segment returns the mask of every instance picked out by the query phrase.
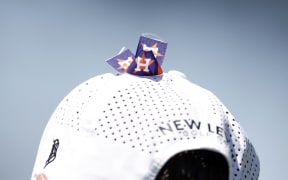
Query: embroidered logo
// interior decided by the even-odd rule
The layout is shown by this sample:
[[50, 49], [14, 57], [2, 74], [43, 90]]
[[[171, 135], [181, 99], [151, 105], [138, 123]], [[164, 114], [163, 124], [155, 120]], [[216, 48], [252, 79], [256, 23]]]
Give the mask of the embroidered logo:
[[53, 145], [49, 156], [45, 164], [44, 168], [49, 164], [55, 160], [56, 159], [56, 155], [59, 145], [59, 141], [60, 140], [56, 139], [54, 140], [53, 141]]

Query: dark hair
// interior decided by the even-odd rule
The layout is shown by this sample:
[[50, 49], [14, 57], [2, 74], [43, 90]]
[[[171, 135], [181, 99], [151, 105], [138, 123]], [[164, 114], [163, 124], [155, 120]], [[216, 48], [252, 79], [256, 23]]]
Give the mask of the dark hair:
[[155, 180], [229, 180], [229, 170], [227, 161], [224, 156], [216, 152], [207, 150], [192, 150], [190, 151], [184, 151], [177, 154], [171, 158], [167, 161], [158, 174]]

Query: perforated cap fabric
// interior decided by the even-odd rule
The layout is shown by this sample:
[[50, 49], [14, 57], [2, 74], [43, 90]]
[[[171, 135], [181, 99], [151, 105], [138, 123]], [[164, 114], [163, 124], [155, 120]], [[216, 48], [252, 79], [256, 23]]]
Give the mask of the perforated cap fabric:
[[258, 179], [260, 166], [258, 158], [251, 143], [240, 125], [227, 109], [213, 93], [188, 81], [182, 73], [175, 71], [171, 71], [159, 76], [140, 77], [127, 74], [118, 75], [108, 74], [99, 75], [84, 82], [77, 87], [65, 97], [56, 109], [47, 125], [41, 141], [31, 179], [42, 179], [57, 180], [61, 179], [110, 180], [122, 179], [129, 180], [153, 180], [165, 163], [176, 154], [188, 150], [206, 149], [220, 153], [225, 157], [229, 165], [229, 176], [231, 180]]

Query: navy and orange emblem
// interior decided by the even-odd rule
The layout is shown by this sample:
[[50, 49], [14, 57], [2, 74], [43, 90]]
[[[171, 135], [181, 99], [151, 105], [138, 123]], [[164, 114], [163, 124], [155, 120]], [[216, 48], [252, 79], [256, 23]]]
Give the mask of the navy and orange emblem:
[[117, 55], [107, 60], [107, 63], [114, 67], [118, 72], [123, 73], [127, 73], [135, 75], [143, 76], [147, 76], [160, 75], [163, 73], [161, 66], [162, 65], [166, 50], [167, 46], [167, 43], [159, 40], [147, 37], [143, 34], [140, 38], [136, 52], [136, 56], [128, 49], [125, 50], [121, 52]]

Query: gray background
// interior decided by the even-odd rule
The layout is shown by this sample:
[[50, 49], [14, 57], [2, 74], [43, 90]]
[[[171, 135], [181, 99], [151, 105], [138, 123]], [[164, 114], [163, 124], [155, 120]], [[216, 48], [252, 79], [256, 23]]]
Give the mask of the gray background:
[[10, 180], [29, 179], [33, 166], [39, 142], [44, 128], [50, 116], [62, 98], [76, 86], [85, 80], [99, 74], [113, 71], [111, 67], [105, 63], [106, 59], [116, 54], [123, 45], [135, 52], [138, 41], [139, 35], [146, 32], [155, 33], [169, 43], [163, 67], [164, 71], [175, 69], [184, 72], [191, 81], [214, 92], [224, 103], [236, 117], [247, 132], [257, 151], [261, 161], [261, 180], [269, 180], [274, 179], [281, 180], [288, 179], [287, 166], [288, 143], [287, 139], [288, 81], [288, 7], [284, 1], [223, 1], [199, 3], [192, 1], [99, 1], [15, 1], [0, 1], [0, 124], [0, 139], [1, 143], [0, 152], [0, 180]]

